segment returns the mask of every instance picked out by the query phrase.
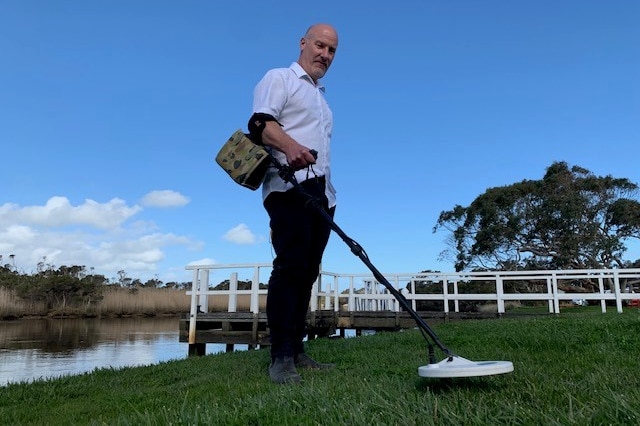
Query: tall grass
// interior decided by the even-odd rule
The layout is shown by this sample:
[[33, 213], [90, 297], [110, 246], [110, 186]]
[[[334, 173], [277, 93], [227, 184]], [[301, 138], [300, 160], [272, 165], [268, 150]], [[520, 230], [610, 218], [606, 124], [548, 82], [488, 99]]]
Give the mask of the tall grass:
[[637, 355], [640, 350], [640, 316], [636, 309], [620, 314], [585, 313], [554, 316], [438, 323], [434, 328], [444, 343], [463, 357], [478, 360], [512, 360], [516, 371], [507, 375], [461, 379], [428, 379], [417, 377], [417, 367], [428, 363], [424, 341], [416, 330], [345, 339], [318, 339], [308, 343], [308, 352], [316, 358], [337, 363], [337, 367], [330, 372], [304, 371], [302, 385], [286, 386], [271, 384], [266, 373], [270, 357], [266, 350], [236, 352], [168, 362], [153, 366], [128, 368], [121, 370], [101, 369], [89, 374], [27, 384], [12, 384], [0, 389], [0, 423], [17, 425], [368, 425], [640, 425], [640, 382]]
[[189, 312], [190, 308], [190, 296], [187, 296], [185, 290], [171, 289], [141, 288], [132, 290], [119, 287], [111, 287], [105, 291], [103, 300], [98, 305], [96, 309], [97, 314], [103, 316], [121, 316], [142, 315], [175, 314]]
[[146, 315], [150, 316], [159, 315], [168, 315], [189, 312], [190, 308], [190, 296], [187, 296], [185, 290], [158, 288], [150, 288], [128, 289], [120, 287], [109, 287], [105, 289], [102, 300], [96, 305], [82, 306], [64, 306], [47, 309], [43, 302], [31, 302], [23, 300], [16, 295], [15, 291], [0, 287], [0, 318], [18, 318], [29, 316], [111, 316], [119, 317], [124, 316]]
[[47, 311], [46, 306], [42, 303], [26, 301], [18, 297], [14, 291], [0, 286], [0, 319], [5, 318], [11, 318], [22, 317], [26, 315], [46, 315]]

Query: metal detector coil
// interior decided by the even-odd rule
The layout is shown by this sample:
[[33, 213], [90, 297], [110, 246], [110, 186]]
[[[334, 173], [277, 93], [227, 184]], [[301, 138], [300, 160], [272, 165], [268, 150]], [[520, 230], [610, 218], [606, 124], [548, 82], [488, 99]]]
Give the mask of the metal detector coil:
[[473, 361], [457, 356], [452, 356], [437, 363], [425, 365], [418, 368], [418, 373], [420, 377], [435, 378], [446, 378], [469, 377], [494, 375], [508, 373], [513, 371], [513, 364], [508, 361]]

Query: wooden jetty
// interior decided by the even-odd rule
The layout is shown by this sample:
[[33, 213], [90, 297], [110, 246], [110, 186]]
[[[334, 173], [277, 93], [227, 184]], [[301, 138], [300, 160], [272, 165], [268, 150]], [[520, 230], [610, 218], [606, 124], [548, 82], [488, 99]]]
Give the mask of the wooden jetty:
[[[179, 336], [180, 342], [189, 343], [189, 355], [205, 355], [207, 343], [225, 344], [228, 350], [233, 350], [234, 345], [241, 344], [251, 347], [269, 346], [269, 331], [265, 312], [254, 314], [250, 312], [211, 312], [198, 314], [196, 321], [196, 329], [193, 344], [189, 340], [189, 331], [190, 319], [188, 314], [182, 315], [180, 319], [180, 329]], [[344, 311], [323, 310], [308, 313], [307, 326], [308, 339], [312, 339], [333, 336], [345, 337], [347, 330], [354, 330], [356, 336], [365, 331], [394, 331], [416, 327], [415, 321], [407, 312], [375, 311], [360, 311], [352, 312]], [[452, 313], [432, 312], [418, 312], [422, 318], [438, 321], [457, 319], [480, 318], [495, 318], [497, 314], [487, 313]]]

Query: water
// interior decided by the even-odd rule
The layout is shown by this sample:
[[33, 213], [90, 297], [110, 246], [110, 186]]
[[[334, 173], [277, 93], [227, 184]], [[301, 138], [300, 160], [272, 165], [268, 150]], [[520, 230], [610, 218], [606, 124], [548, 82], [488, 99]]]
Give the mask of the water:
[[[9, 383], [29, 381], [90, 372], [98, 368], [117, 368], [155, 364], [166, 361], [187, 358], [188, 344], [179, 342], [179, 318], [128, 318], [126, 319], [35, 319], [12, 321], [0, 321], [0, 387]], [[225, 350], [225, 345], [217, 344], [207, 344], [207, 354], [219, 353]], [[247, 349], [241, 345], [236, 345], [236, 349]]]

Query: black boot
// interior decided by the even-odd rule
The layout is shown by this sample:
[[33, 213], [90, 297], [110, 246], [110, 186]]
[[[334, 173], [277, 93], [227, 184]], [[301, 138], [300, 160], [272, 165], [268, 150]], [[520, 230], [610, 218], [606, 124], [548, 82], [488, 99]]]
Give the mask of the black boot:
[[299, 368], [308, 369], [325, 370], [332, 369], [336, 364], [325, 363], [321, 363], [316, 361], [304, 353], [301, 353], [295, 356], [295, 366]]
[[276, 383], [281, 384], [299, 383], [303, 380], [296, 370], [295, 362], [293, 357], [288, 357], [278, 357], [273, 360], [269, 368], [269, 375], [271, 380]]

